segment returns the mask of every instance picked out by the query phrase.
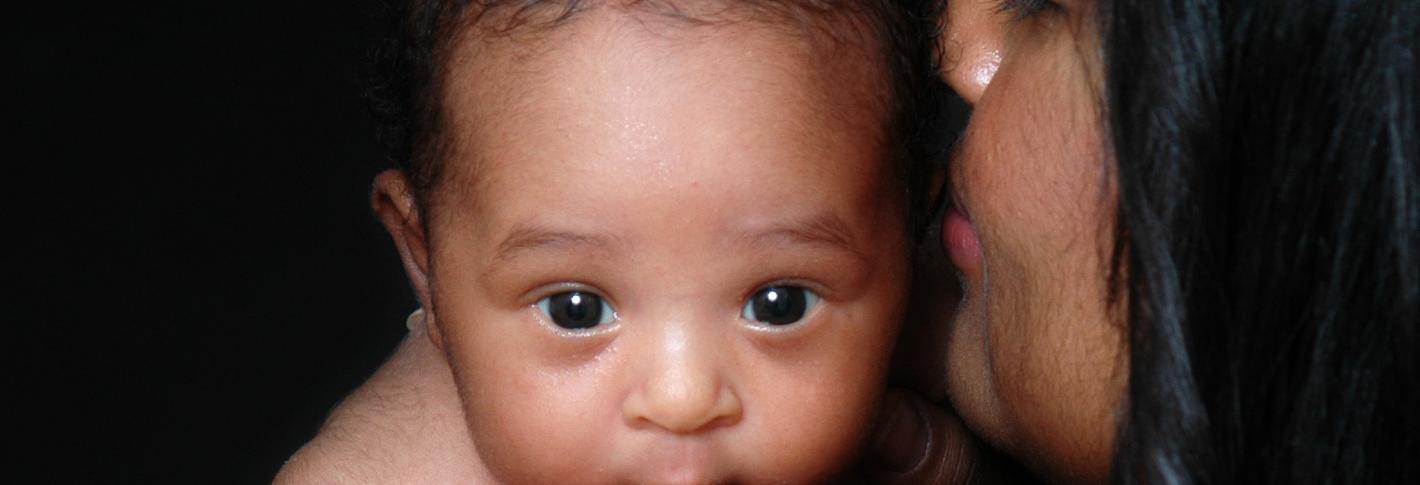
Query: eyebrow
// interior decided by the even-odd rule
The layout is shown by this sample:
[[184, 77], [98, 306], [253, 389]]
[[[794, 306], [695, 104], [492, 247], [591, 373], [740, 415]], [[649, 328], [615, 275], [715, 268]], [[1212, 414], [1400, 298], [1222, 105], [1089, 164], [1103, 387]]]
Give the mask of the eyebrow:
[[[860, 260], [868, 261], [868, 257], [854, 242], [853, 233], [842, 219], [833, 213], [825, 213], [806, 218], [781, 221], [739, 231], [730, 236], [735, 243], [743, 245], [766, 246], [782, 246], [803, 245], [818, 246], [847, 252]], [[571, 247], [584, 247], [606, 252], [613, 251], [626, 245], [623, 239], [613, 234], [584, 232], [554, 228], [538, 225], [521, 225], [514, 227], [495, 249], [494, 258], [498, 261], [508, 261], [528, 252], [563, 249]]]
[[843, 219], [832, 213], [822, 213], [812, 217], [771, 224], [764, 227], [747, 230], [740, 233], [737, 239], [743, 243], [758, 245], [805, 245], [820, 246], [848, 252], [861, 260], [870, 259], [854, 242], [853, 233]]
[[580, 246], [604, 250], [625, 244], [620, 238], [610, 234], [580, 232], [568, 230], [555, 229], [543, 226], [531, 225], [515, 226], [498, 246], [493, 256], [499, 261], [507, 261], [515, 258], [526, 252]]

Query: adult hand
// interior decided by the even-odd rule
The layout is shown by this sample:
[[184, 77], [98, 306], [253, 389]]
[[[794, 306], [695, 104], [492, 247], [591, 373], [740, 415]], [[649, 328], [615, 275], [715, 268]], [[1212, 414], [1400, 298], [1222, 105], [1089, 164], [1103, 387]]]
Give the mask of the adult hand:
[[864, 465], [865, 472], [870, 483], [883, 484], [963, 485], [973, 483], [995, 483], [982, 480], [979, 442], [949, 410], [928, 402], [914, 392], [892, 388], [885, 396], [874, 437], [870, 443]]
[[945, 254], [936, 245], [924, 245], [915, 257], [916, 265], [905, 325], [895, 353], [891, 380], [897, 388], [889, 389], [884, 398], [875, 430], [866, 452], [863, 467], [868, 483], [894, 485], [952, 485], [1002, 483], [1027, 483], [1031, 481], [1019, 467], [982, 443], [947, 406], [946, 355], [949, 326], [961, 294]]

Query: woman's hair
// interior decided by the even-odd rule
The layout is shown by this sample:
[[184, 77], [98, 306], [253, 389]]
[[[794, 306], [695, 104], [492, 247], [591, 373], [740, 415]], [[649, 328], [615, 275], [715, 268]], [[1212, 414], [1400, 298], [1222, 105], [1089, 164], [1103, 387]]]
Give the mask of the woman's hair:
[[1420, 367], [1416, 325], [1420, 323], [1420, 123], [1417, 117], [1420, 2], [1404, 0], [1319, 0], [1263, 2], [1218, 0], [1103, 0], [1100, 5], [1108, 127], [1120, 192], [1115, 267], [1128, 304], [1129, 380], [1112, 478], [1119, 483], [1420, 483]]

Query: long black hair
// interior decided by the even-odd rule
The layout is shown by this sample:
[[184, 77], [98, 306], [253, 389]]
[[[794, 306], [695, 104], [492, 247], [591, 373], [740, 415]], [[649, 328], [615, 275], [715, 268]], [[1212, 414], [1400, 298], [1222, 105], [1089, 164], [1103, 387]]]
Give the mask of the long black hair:
[[1420, 318], [1420, 127], [1417, 117], [1420, 2], [1405, 0], [1104, 0], [1100, 5], [1109, 135], [1120, 188], [1116, 265], [1128, 307], [1130, 373], [1112, 477], [1118, 483], [1420, 483], [1420, 349], [1416, 334]]

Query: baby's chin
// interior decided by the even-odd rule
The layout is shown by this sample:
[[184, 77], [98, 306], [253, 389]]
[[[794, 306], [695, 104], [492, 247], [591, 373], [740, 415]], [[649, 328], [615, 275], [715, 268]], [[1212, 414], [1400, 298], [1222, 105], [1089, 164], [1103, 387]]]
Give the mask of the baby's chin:
[[620, 484], [809, 484], [840, 483], [843, 470], [850, 468], [853, 446], [837, 446], [835, 451], [809, 445], [803, 449], [770, 449], [719, 437], [671, 435], [651, 432], [633, 433], [618, 441], [576, 441], [568, 437], [545, 437], [491, 445], [485, 440], [476, 446], [497, 483], [515, 484], [532, 483]]
[[495, 452], [484, 454], [484, 458], [498, 483], [652, 484], [709, 484], [772, 483], [772, 481], [756, 479], [718, 453], [702, 443], [683, 443], [642, 450], [626, 450], [598, 453], [594, 450], [571, 450], [531, 456], [508, 456]]

